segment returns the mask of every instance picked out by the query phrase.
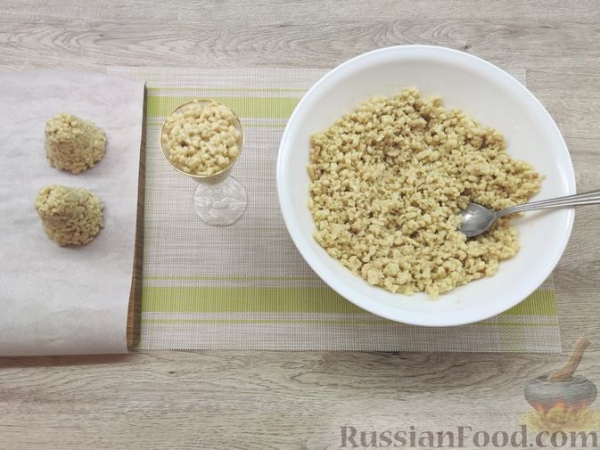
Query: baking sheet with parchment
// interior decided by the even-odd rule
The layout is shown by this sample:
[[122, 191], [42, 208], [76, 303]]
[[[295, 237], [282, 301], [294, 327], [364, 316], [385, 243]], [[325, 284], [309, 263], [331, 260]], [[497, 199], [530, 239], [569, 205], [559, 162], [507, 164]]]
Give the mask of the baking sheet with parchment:
[[[60, 71], [37, 71], [0, 74], [0, 206], [0, 356], [48, 355], [122, 353], [127, 351], [126, 338], [127, 318], [133, 271], [138, 193], [138, 179], [144, 103], [144, 82], [127, 80], [102, 74]], [[47, 237], [34, 207], [35, 196], [43, 186], [52, 184], [87, 188], [99, 196], [104, 204], [104, 228], [89, 245], [60, 247]], [[107, 134], [106, 155], [95, 167], [78, 175], [52, 168], [45, 158], [44, 141], [45, 122], [59, 112], [68, 112], [92, 121]]]

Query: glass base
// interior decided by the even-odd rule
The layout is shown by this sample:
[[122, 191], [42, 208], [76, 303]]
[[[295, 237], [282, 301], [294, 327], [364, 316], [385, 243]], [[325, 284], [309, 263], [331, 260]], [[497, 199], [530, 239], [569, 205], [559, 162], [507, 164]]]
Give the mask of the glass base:
[[222, 182], [215, 184], [199, 184], [194, 193], [194, 204], [195, 210], [199, 217], [206, 223], [212, 226], [227, 226], [232, 224], [239, 220], [246, 210], [247, 204], [247, 195], [244, 187], [239, 181], [232, 177], [228, 177]]

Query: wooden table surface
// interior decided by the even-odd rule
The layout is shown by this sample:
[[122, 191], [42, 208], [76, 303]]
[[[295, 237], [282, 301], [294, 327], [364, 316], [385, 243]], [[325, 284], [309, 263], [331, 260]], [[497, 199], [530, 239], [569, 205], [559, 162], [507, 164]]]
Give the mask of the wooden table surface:
[[[385, 448], [395, 432], [404, 432], [410, 449], [410, 434], [442, 431], [457, 432], [460, 426], [467, 435], [462, 448], [484, 447], [485, 438], [518, 432], [524, 414], [531, 410], [522, 393], [528, 381], [563, 364], [567, 355], [483, 354], [404, 354], [327, 352], [281, 353], [259, 352], [151, 352], [118, 356], [92, 357], [0, 358], [0, 449], [307, 449], [368, 448], [375, 430], [378, 445]], [[214, 67], [332, 67], [353, 56], [375, 48], [398, 44], [434, 44], [465, 50], [504, 68], [526, 68], [528, 86], [554, 117], [571, 151], [579, 190], [600, 188], [600, 4], [597, 0], [563, 1], [472, 0], [437, 2], [423, 0], [353, 1], [237, 1], [69, 0], [0, 0], [0, 70], [63, 68], [103, 71], [110, 65], [148, 65]], [[578, 372], [600, 384], [600, 225], [600, 207], [579, 208], [570, 243], [555, 273], [563, 348], [566, 354], [580, 336], [591, 340]], [[412, 448], [427, 448], [427, 441], [415, 441]]]

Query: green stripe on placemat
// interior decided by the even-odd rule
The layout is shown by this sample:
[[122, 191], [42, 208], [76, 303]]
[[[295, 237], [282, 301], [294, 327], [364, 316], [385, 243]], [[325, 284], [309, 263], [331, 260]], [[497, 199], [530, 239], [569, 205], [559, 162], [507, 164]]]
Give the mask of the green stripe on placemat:
[[556, 296], [554, 290], [549, 289], [539, 288], [530, 295], [522, 302], [503, 313], [502, 316], [529, 316], [533, 315], [538, 316], [551, 316], [556, 317], [558, 313], [556, 305]]
[[[114, 67], [107, 71], [112, 75], [145, 80], [148, 88], [147, 124], [144, 267], [140, 350], [328, 350], [459, 352], [561, 352], [555, 293], [551, 278], [519, 305], [493, 318], [467, 326], [434, 328], [405, 325], [375, 316], [347, 301], [324, 284], [308, 267], [294, 247], [279, 213], [275, 179], [275, 169], [279, 140], [285, 123], [303, 95], [326, 71], [309, 69], [215, 69]], [[180, 104], [194, 98], [210, 98], [228, 105], [241, 117], [247, 134], [243, 156], [236, 165], [232, 174], [246, 186], [250, 202], [243, 218], [233, 226], [224, 228], [207, 227], [194, 213], [192, 197], [194, 182], [171, 169], [158, 149], [158, 131], [163, 118]], [[513, 76], [525, 80], [525, 71], [514, 70]]]
[[363, 312], [363, 310], [339, 296], [335, 291], [325, 287], [305, 287], [301, 288], [283, 287], [190, 287], [186, 286], [166, 287], [149, 286], [144, 288], [142, 312], [226, 312], [281, 313], [342, 313], [346, 314]]
[[[164, 312], [169, 313], [194, 313], [233, 312], [256, 313], [318, 313], [329, 314], [334, 313], [343, 314], [360, 313], [364, 311], [342, 297], [330, 288], [324, 287], [305, 287], [301, 288], [283, 287], [199, 287], [182, 286], [170, 287], [146, 286], [143, 291], [143, 300], [142, 311], [146, 313]], [[521, 303], [506, 311], [503, 315], [512, 316], [529, 316], [534, 310], [536, 315], [554, 317], [557, 313], [554, 291], [547, 289], [539, 289]]]
[[[289, 117], [300, 99], [287, 97], [278, 98], [268, 97], [212, 97], [210, 99], [223, 103], [232, 109], [238, 116], [246, 118], [269, 119], [285, 119]], [[147, 116], [151, 118], [166, 116], [181, 104], [199, 97], [197, 94], [188, 96], [165, 96], [157, 97], [149, 96], [147, 102]]]

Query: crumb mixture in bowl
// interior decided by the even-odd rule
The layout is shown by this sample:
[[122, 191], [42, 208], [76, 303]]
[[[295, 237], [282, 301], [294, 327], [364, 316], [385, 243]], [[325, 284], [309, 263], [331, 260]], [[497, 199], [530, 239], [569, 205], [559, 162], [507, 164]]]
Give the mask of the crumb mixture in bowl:
[[445, 109], [439, 98], [425, 99], [412, 87], [391, 98], [376, 97], [339, 119], [328, 130], [311, 136], [309, 174], [311, 179], [309, 208], [316, 226], [315, 238], [328, 254], [373, 285], [402, 294], [425, 292], [433, 298], [476, 279], [495, 274], [501, 261], [515, 255], [519, 249], [518, 233], [507, 217], [502, 218], [485, 234], [469, 240], [458, 229], [462, 220], [459, 213], [471, 200], [496, 210], [527, 201], [541, 189], [541, 178], [528, 163], [511, 159], [506, 152], [504, 138], [497, 130], [483, 126], [460, 111]]
[[163, 125], [161, 133], [161, 146], [165, 155], [174, 167], [188, 175], [206, 177], [218, 174], [229, 168], [239, 156], [242, 146], [242, 133], [241, 126], [237, 117], [229, 107], [215, 101], [205, 100], [195, 100], [181, 106], [167, 117]]

